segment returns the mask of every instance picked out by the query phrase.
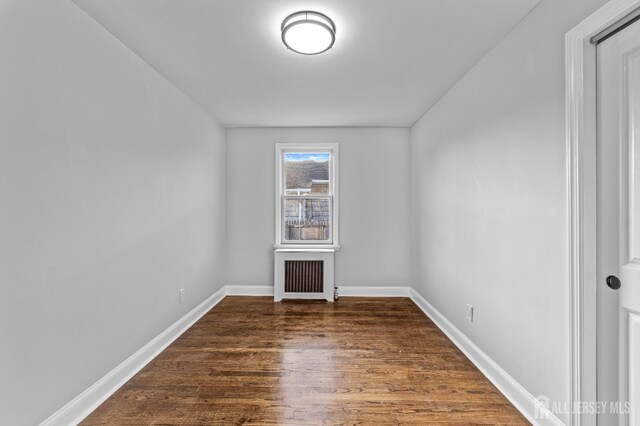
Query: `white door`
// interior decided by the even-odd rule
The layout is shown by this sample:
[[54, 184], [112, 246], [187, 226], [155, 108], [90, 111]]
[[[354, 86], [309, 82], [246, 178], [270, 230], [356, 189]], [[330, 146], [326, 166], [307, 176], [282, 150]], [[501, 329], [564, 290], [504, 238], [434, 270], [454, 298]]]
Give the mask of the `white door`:
[[598, 241], [597, 383], [598, 389], [598, 401], [605, 404], [598, 410], [598, 425], [640, 425], [640, 22], [637, 22], [598, 44], [598, 145], [597, 149]]

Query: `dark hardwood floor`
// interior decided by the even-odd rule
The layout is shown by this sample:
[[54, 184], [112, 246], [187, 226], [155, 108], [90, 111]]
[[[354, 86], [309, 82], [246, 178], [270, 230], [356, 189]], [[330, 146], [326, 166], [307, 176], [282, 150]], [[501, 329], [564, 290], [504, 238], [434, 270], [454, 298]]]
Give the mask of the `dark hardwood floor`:
[[405, 298], [342, 298], [335, 303], [317, 302], [292, 302], [274, 303], [271, 297], [227, 297], [128, 382], [82, 423], [88, 425], [187, 424], [191, 425], [242, 424], [290, 424], [294, 425], [351, 424], [381, 425], [386, 424], [529, 424], [526, 420], [410, 300]]

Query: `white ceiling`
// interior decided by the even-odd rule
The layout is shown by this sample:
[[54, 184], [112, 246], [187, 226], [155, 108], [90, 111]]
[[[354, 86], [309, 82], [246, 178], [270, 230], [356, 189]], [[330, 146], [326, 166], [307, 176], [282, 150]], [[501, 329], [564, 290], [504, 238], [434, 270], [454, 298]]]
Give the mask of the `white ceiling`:
[[[72, 0], [137, 54], [186, 93], [227, 127], [285, 126], [410, 126], [523, 17], [537, 4], [538, 0], [196, 0]], [[279, 28], [283, 18], [297, 10], [316, 10], [330, 16], [337, 23], [336, 43], [330, 51], [317, 56], [302, 56], [287, 50], [281, 42]]]

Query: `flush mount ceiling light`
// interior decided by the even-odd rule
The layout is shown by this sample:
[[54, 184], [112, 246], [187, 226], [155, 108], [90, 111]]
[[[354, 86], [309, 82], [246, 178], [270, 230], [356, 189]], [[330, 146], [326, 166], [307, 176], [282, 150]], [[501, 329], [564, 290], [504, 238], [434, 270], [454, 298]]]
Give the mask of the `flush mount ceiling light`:
[[332, 47], [335, 41], [335, 33], [336, 31], [334, 22], [327, 16], [318, 12], [310, 11], [299, 11], [288, 16], [283, 20], [281, 28], [281, 35], [283, 43], [291, 50], [298, 53], [306, 55], [314, 55], [325, 52]]

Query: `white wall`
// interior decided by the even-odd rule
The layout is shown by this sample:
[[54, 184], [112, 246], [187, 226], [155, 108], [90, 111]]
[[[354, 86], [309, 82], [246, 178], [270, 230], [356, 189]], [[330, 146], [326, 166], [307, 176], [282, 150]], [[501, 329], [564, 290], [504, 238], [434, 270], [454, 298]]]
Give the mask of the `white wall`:
[[228, 282], [233, 285], [273, 285], [273, 265], [275, 182], [275, 142], [314, 143], [339, 143], [339, 206], [341, 250], [336, 254], [336, 285], [341, 286], [410, 286], [409, 211], [409, 171], [408, 166], [409, 130], [401, 128], [240, 128], [227, 130], [228, 252]]
[[[553, 400], [565, 401], [568, 396], [568, 305], [567, 211], [564, 97], [564, 34], [601, 5], [605, 0], [544, 0], [412, 128], [411, 142], [414, 239], [412, 243], [414, 274], [416, 289], [533, 395], [545, 394]], [[474, 323], [466, 319], [466, 302], [475, 306]]]
[[[224, 131], [185, 96], [162, 78], [74, 5], [65, 0], [5, 0], [0, 6], [0, 260], [0, 424], [29, 425], [42, 421], [112, 369], [225, 283], [225, 159]], [[178, 305], [178, 288], [186, 288], [187, 302]]]

